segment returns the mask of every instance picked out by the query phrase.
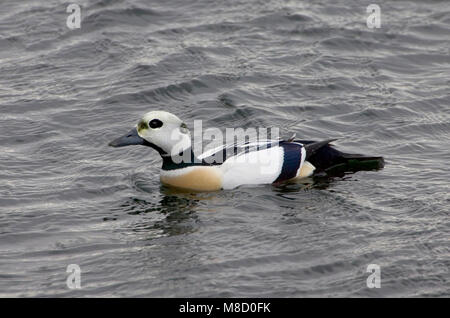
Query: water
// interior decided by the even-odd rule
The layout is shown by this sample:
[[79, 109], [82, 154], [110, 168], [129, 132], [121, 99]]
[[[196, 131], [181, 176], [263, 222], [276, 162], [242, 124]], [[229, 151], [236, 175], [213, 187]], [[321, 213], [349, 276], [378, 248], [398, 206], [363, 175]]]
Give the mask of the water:
[[[66, 25], [68, 1], [3, 1], [0, 5], [0, 296], [80, 296], [247, 296], [251, 297], [358, 296], [449, 296], [450, 258], [449, 238], [450, 80], [450, 4], [446, 1], [379, 1], [383, 21], [380, 29], [367, 29], [366, 22], [368, 1], [204, 1], [82, 0], [82, 29], [70, 30]], [[309, 139], [339, 138], [335, 145], [346, 151], [385, 156], [387, 166], [381, 171], [361, 172], [339, 178], [278, 187], [263, 186], [206, 194], [177, 193], [160, 185], [158, 174], [160, 159], [152, 149], [137, 147], [112, 149], [106, 143], [128, 131], [143, 113], [157, 108], [173, 112], [192, 126], [194, 118], [203, 120], [204, 127], [280, 127], [283, 134]], [[66, 285], [68, 264], [81, 266], [81, 290], [70, 290]], [[366, 285], [368, 264], [381, 266], [381, 289], [369, 289]]]

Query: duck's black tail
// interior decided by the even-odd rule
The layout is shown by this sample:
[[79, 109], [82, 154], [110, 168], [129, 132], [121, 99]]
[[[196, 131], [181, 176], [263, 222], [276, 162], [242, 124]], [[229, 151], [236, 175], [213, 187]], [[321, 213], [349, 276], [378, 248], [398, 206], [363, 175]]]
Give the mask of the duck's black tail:
[[336, 149], [332, 146], [328, 144], [336, 139], [332, 139], [319, 142], [300, 140], [294, 140], [305, 145], [306, 155], [306, 160], [316, 167], [315, 172], [325, 172], [328, 174], [337, 174], [347, 172], [354, 172], [364, 170], [377, 170], [384, 167], [384, 161], [383, 157], [371, 156], [366, 156], [358, 154], [352, 154], [344, 153]]

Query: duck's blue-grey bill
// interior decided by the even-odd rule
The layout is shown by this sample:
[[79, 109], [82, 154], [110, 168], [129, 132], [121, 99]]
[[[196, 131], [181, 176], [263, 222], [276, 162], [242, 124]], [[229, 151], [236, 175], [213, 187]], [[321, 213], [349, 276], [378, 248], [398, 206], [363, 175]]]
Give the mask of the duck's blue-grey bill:
[[132, 145], [143, 145], [144, 143], [144, 139], [139, 136], [136, 127], [129, 132], [125, 135], [116, 139], [109, 143], [109, 146], [116, 147], [122, 147]]

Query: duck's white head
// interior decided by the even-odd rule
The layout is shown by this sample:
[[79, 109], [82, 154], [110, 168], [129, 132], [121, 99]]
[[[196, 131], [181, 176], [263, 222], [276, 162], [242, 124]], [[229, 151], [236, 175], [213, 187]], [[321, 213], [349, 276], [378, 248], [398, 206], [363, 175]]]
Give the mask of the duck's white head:
[[191, 147], [191, 137], [188, 129], [185, 123], [176, 116], [168, 112], [162, 111], [152, 111], [147, 113], [140, 119], [135, 128], [132, 129], [129, 133], [110, 142], [109, 145], [113, 147], [120, 147], [132, 145], [142, 145], [149, 146], [155, 149], [163, 156], [172, 155], [176, 155]]

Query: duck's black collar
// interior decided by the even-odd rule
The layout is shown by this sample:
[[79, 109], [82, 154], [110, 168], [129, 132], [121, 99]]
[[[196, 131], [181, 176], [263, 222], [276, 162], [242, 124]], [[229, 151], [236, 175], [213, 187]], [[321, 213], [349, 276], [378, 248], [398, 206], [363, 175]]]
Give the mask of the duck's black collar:
[[172, 156], [166, 153], [159, 148], [160, 150], [152, 146], [151, 146], [159, 152], [163, 160], [162, 169], [165, 170], [174, 170], [194, 166], [210, 166], [211, 164], [206, 162], [203, 160], [196, 157], [191, 147], [183, 151], [176, 156]]

